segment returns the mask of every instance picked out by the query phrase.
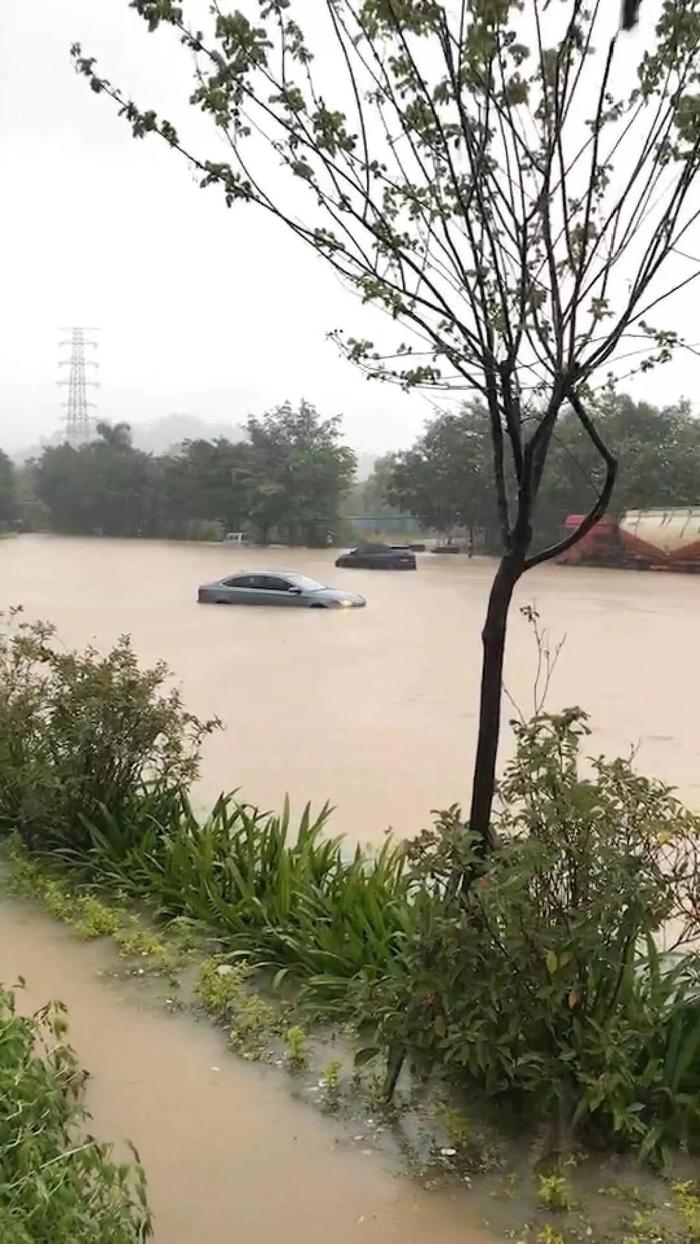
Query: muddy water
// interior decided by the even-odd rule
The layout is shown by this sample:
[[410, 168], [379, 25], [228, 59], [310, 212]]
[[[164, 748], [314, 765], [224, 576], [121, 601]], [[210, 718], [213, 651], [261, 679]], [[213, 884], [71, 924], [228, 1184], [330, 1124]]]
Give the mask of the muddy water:
[[[488, 561], [423, 557], [416, 575], [336, 571], [329, 552], [228, 550], [221, 547], [32, 537], [0, 542], [0, 607], [22, 602], [28, 615], [53, 620], [66, 643], [106, 645], [129, 631], [143, 660], [166, 659], [182, 682], [186, 701], [200, 715], [219, 714], [228, 730], [208, 741], [200, 793], [210, 799], [223, 787], [240, 786], [249, 798], [274, 807], [288, 790], [296, 806], [331, 799], [338, 807], [334, 825], [361, 839], [378, 839], [388, 825], [407, 835], [425, 823], [430, 809], [465, 797], [474, 739], [479, 669], [479, 632], [493, 567]], [[31, 911], [0, 904], [0, 979], [27, 978], [26, 1006], [61, 996], [70, 1007], [73, 1041], [93, 1075], [88, 1092], [98, 1134], [135, 1141], [147, 1166], [159, 1244], [295, 1244], [380, 1242], [460, 1244], [480, 1238], [465, 1194], [426, 1194], [393, 1177], [379, 1157], [346, 1148], [341, 1130], [289, 1098], [282, 1079], [227, 1055], [216, 1032], [138, 1004], [132, 992], [96, 980], [104, 950], [78, 944], [69, 932]], [[695, 726], [700, 674], [695, 654], [700, 581], [689, 577], [549, 568], [527, 576], [518, 603], [535, 603], [555, 639], [567, 636], [550, 694], [550, 707], [582, 701], [595, 718], [595, 747], [618, 753], [638, 743], [640, 766], [676, 784], [688, 801], [700, 806], [700, 740]], [[369, 598], [366, 611], [337, 612], [199, 607], [194, 602], [198, 583], [260, 564], [302, 570], [326, 582], [362, 591]], [[513, 696], [527, 711], [536, 661], [528, 627], [514, 614], [506, 680]]]
[[139, 1004], [132, 985], [120, 987], [98, 980], [95, 973], [106, 957], [102, 946], [79, 944], [69, 931], [23, 905], [0, 902], [0, 980], [10, 983], [22, 974], [28, 987], [18, 995], [20, 1007], [27, 1012], [51, 998], [61, 998], [69, 1007], [71, 1039], [90, 1075], [87, 1098], [96, 1135], [118, 1141], [128, 1137], [137, 1147], [148, 1174], [150, 1200], [156, 1222], [155, 1244], [343, 1244], [380, 1243], [423, 1244], [427, 1238], [443, 1244], [489, 1244], [485, 1233], [475, 1226], [467, 1195], [461, 1192], [427, 1193], [387, 1171], [379, 1155], [348, 1148], [342, 1129], [287, 1095], [280, 1074], [249, 1066], [226, 1051], [219, 1035], [210, 1027]]
[[[200, 714], [220, 716], [228, 728], [207, 743], [201, 790], [209, 799], [223, 787], [237, 786], [261, 805], [278, 806], [286, 790], [297, 807], [330, 799], [337, 807], [334, 825], [361, 839], [378, 839], [389, 824], [400, 834], [412, 834], [426, 822], [430, 809], [465, 798], [473, 749], [480, 660], [479, 633], [493, 567], [488, 560], [423, 556], [415, 575], [336, 570], [333, 552], [296, 550], [240, 551], [223, 547], [30, 536], [0, 542], [0, 603], [22, 602], [29, 614], [54, 620], [66, 642], [106, 644], [127, 630], [144, 659], [166, 658], [183, 683], [187, 703]], [[548, 701], [551, 708], [580, 702], [593, 714], [596, 747], [619, 754], [639, 744], [639, 766], [677, 785], [685, 799], [700, 807], [700, 734], [697, 729], [700, 665], [696, 659], [700, 579], [688, 576], [549, 567], [529, 574], [519, 589], [518, 603], [535, 602], [554, 639], [567, 635]], [[262, 565], [300, 570], [331, 584], [364, 592], [368, 609], [348, 612], [202, 607], [195, 604], [197, 584], [230, 572]], [[510, 691], [524, 708], [529, 706], [536, 657], [528, 626], [514, 613], [506, 676]]]

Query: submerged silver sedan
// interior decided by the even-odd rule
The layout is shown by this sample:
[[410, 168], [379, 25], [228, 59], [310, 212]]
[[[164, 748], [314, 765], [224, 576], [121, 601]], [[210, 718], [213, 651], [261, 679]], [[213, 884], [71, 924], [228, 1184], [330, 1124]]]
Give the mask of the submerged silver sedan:
[[363, 596], [329, 588], [301, 574], [275, 571], [258, 571], [250, 573], [240, 573], [199, 587], [197, 602], [219, 604], [294, 606], [312, 608], [340, 608], [361, 607], [367, 604]]

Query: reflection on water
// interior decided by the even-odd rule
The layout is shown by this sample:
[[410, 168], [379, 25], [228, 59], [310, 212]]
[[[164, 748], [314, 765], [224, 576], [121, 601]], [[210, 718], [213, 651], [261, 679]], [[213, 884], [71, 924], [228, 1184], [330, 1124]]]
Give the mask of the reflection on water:
[[[31, 536], [0, 542], [0, 603], [23, 603], [28, 614], [55, 621], [65, 642], [106, 644], [129, 631], [143, 660], [166, 659], [182, 681], [188, 706], [203, 715], [219, 714], [228, 729], [207, 742], [201, 789], [209, 800], [223, 787], [240, 787], [251, 800], [276, 808], [288, 790], [296, 808], [330, 799], [337, 807], [333, 825], [360, 839], [379, 839], [389, 824], [400, 834], [414, 834], [428, 819], [431, 808], [466, 799], [473, 750], [480, 661], [479, 635], [493, 564], [483, 559], [420, 557], [417, 573], [335, 570], [333, 551], [234, 549], [230, 547]], [[639, 766], [675, 784], [691, 804], [700, 805], [700, 757], [695, 715], [700, 679], [695, 653], [700, 580], [691, 576], [553, 567], [531, 572], [520, 586], [515, 604], [535, 602], [553, 638], [567, 637], [548, 700], [551, 708], [582, 702], [594, 718], [594, 748], [620, 754], [640, 743]], [[236, 570], [257, 566], [296, 569], [330, 584], [363, 592], [369, 603], [364, 611], [330, 612], [197, 606], [197, 584]], [[507, 687], [524, 710], [530, 706], [535, 662], [530, 629], [515, 611], [507, 663]]]
[[150, 1199], [156, 1222], [155, 1244], [333, 1244], [423, 1244], [428, 1238], [446, 1244], [489, 1244], [471, 1223], [468, 1197], [460, 1190], [429, 1194], [384, 1170], [380, 1156], [340, 1147], [342, 1129], [290, 1098], [283, 1076], [247, 1065], [226, 1051], [222, 1036], [208, 1026], [137, 1005], [132, 987], [109, 987], [94, 976], [106, 953], [102, 946], [80, 944], [69, 931], [21, 904], [0, 902], [0, 980], [11, 982], [24, 975], [28, 987], [18, 997], [21, 1010], [32, 1010], [51, 998], [60, 998], [69, 1006], [70, 1034], [82, 1064], [89, 1069], [88, 1102], [96, 1134], [117, 1141], [127, 1137], [136, 1145], [148, 1175]]

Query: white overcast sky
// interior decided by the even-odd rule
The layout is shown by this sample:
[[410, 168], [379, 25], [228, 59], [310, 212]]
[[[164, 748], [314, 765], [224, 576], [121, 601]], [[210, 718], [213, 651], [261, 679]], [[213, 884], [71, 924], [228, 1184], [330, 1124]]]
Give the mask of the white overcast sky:
[[[363, 380], [324, 337], [333, 327], [371, 336], [371, 315], [301, 243], [245, 205], [227, 211], [217, 190], [200, 191], [179, 159], [155, 140], [136, 142], [108, 100], [94, 96], [73, 71], [68, 46], [76, 39], [100, 61], [100, 69], [144, 105], [153, 105], [177, 121], [190, 86], [187, 59], [167, 30], [150, 37], [125, 0], [0, 0], [0, 445], [15, 450], [58, 428], [62, 391], [57, 388], [59, 325], [98, 325], [101, 388], [96, 392], [100, 417], [137, 423], [176, 412], [235, 423], [288, 397], [308, 397], [325, 414], [344, 413], [347, 439], [360, 451], [379, 452], [409, 444], [432, 409], [427, 399]], [[700, 359], [686, 354], [636, 384], [635, 393], [663, 403], [684, 395], [694, 400], [700, 374]], [[698, 341], [700, 283], [675, 300], [662, 322]], [[650, 21], [654, 0], [641, 6]]]

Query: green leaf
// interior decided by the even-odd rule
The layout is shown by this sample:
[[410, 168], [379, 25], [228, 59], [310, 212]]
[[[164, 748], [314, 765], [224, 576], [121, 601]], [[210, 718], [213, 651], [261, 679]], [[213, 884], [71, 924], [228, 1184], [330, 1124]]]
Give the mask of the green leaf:
[[552, 976], [555, 974], [559, 966], [559, 960], [556, 952], [550, 949], [546, 952], [545, 961], [548, 973]]

